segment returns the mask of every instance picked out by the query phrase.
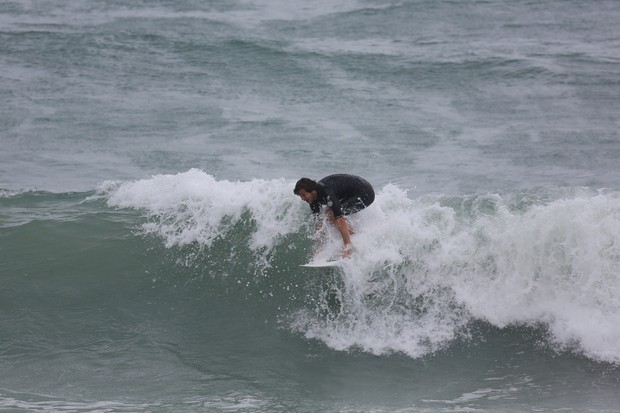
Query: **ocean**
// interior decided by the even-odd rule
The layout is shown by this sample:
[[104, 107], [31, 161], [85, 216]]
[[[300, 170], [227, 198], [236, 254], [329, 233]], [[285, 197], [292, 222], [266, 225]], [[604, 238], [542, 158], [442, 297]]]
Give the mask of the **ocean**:
[[[620, 2], [613, 0], [304, 0], [80, 0], [5, 0], [0, 5], [0, 412], [620, 412]], [[359, 174], [375, 187], [376, 201], [352, 217], [354, 254], [340, 268], [303, 268], [318, 248], [326, 255], [342, 247], [338, 233], [330, 226], [315, 234], [308, 206], [292, 193], [299, 177], [320, 178], [333, 173]]]

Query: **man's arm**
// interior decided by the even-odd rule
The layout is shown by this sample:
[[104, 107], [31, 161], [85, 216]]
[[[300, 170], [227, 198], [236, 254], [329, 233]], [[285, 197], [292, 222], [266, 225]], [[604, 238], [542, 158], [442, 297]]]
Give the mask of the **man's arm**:
[[352, 248], [351, 243], [349, 226], [346, 220], [343, 216], [341, 216], [335, 219], [336, 225], [343, 239], [344, 247], [342, 254], [341, 255], [343, 259], [350, 256], [352, 252]]

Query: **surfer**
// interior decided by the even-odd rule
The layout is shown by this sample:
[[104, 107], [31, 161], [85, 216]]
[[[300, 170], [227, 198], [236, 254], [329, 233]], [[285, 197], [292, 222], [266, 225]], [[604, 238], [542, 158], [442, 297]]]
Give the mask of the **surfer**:
[[343, 239], [344, 247], [342, 254], [343, 258], [350, 256], [352, 251], [351, 238], [352, 231], [345, 217], [366, 208], [374, 201], [375, 193], [370, 183], [358, 176], [346, 174], [336, 174], [325, 177], [317, 182], [308, 178], [302, 178], [297, 181], [293, 192], [310, 205], [311, 210], [317, 217], [320, 212], [322, 204], [326, 206], [326, 215], [331, 223], [338, 229]]

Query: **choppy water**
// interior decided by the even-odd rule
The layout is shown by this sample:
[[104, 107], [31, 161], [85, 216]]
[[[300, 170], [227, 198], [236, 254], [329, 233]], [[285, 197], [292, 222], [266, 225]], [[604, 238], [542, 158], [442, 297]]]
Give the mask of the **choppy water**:
[[[0, 411], [237, 411], [241, 412], [460, 411], [620, 411], [620, 198], [619, 183], [620, 4], [616, 2], [398, 1], [345, 1], [127, 2], [89, 0], [75, 3], [51, 1], [3, 2], [0, 15]], [[376, 203], [352, 218], [356, 258], [339, 269], [301, 269], [315, 247], [308, 207], [292, 194], [293, 183], [301, 176], [319, 177], [340, 172], [360, 174], [376, 187]], [[338, 235], [328, 231], [324, 252], [338, 249]]]

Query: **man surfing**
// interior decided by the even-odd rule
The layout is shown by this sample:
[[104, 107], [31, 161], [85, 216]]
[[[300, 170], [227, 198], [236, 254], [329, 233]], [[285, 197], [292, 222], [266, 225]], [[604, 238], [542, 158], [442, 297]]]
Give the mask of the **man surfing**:
[[294, 193], [310, 205], [311, 210], [317, 217], [320, 213], [322, 204], [326, 206], [326, 215], [331, 223], [335, 225], [342, 237], [344, 245], [342, 255], [344, 259], [352, 254], [351, 235], [352, 231], [345, 217], [365, 208], [374, 202], [375, 194], [373, 188], [368, 182], [359, 176], [344, 174], [335, 174], [325, 177], [317, 182], [308, 178], [302, 178], [295, 184]]

